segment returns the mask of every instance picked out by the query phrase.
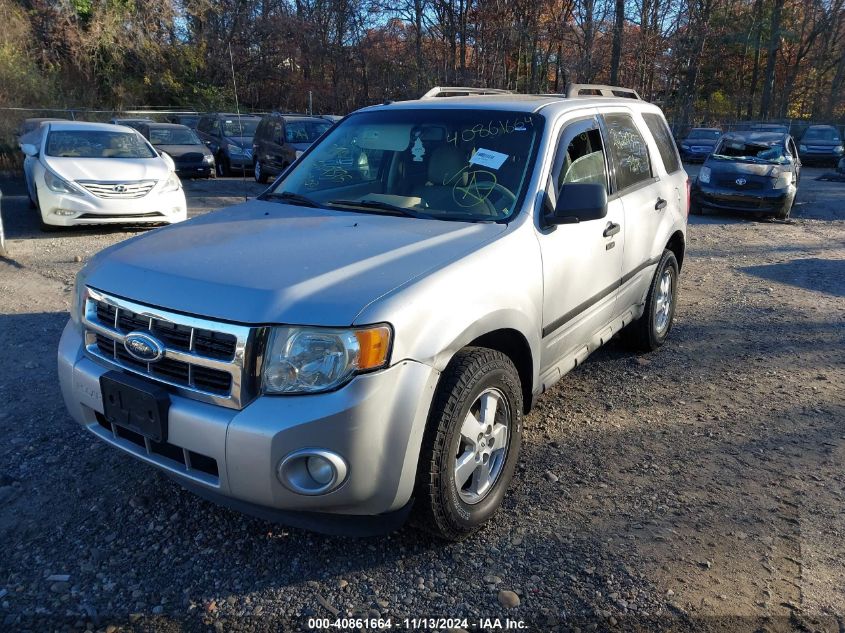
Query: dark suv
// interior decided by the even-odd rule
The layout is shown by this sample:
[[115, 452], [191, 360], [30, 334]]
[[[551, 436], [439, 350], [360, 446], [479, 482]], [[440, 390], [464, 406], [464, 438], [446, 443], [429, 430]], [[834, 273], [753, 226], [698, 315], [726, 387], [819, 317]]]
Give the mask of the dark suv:
[[812, 125], [807, 128], [801, 139], [799, 147], [799, 154], [803, 162], [828, 166], [835, 166], [843, 157], [845, 150], [842, 137], [834, 126], [826, 125]]
[[292, 114], [273, 113], [262, 118], [254, 137], [252, 146], [254, 177], [257, 182], [264, 183], [272, 176], [276, 176], [284, 170], [327, 130], [331, 127], [332, 123], [324, 118]]
[[235, 170], [245, 171], [253, 167], [252, 154], [252, 140], [261, 118], [254, 115], [240, 115], [232, 113], [215, 113], [202, 116], [197, 126], [197, 133], [214, 155], [218, 176], [228, 176]]

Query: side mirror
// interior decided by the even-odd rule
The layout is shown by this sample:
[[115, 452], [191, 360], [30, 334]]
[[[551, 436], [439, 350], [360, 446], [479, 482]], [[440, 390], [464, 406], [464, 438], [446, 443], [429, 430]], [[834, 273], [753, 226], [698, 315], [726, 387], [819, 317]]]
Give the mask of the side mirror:
[[551, 225], [570, 224], [600, 219], [604, 218], [607, 214], [607, 192], [604, 185], [592, 183], [567, 183], [562, 186], [557, 198], [557, 204], [553, 213], [546, 216], [546, 222]]
[[25, 143], [20, 145], [22, 152], [27, 156], [32, 157], [36, 157], [38, 154], [38, 149], [36, 145], [29, 143]]

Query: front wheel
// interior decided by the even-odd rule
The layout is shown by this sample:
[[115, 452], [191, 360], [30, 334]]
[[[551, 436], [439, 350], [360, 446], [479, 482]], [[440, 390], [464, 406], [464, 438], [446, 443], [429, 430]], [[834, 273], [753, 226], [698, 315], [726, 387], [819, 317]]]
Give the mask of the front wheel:
[[679, 269], [676, 257], [673, 252], [667, 249], [663, 252], [650, 286], [643, 315], [628, 326], [624, 332], [629, 342], [633, 347], [642, 351], [653, 351], [662, 345], [668, 337], [673, 321], [678, 292], [678, 279]]
[[261, 164], [259, 160], [254, 161], [254, 178], [257, 183], [262, 184], [266, 184], [268, 179], [266, 173]]
[[231, 168], [228, 159], [225, 154], [220, 154], [215, 161], [216, 163], [217, 177], [226, 177], [231, 175]]
[[442, 375], [432, 406], [421, 452], [416, 486], [415, 521], [417, 526], [446, 540], [458, 541], [472, 533], [493, 516], [501, 504], [519, 456], [523, 405], [521, 384], [518, 372], [509, 358], [500, 352], [486, 348], [470, 347], [457, 353]]

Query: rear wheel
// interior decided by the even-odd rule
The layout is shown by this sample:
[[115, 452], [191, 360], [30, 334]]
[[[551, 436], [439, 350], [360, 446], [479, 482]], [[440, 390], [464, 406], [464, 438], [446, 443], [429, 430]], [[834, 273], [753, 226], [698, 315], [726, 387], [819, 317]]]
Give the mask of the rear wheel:
[[521, 443], [522, 390], [518, 373], [510, 359], [500, 352], [485, 348], [465, 348], [456, 354], [442, 375], [432, 406], [421, 452], [416, 486], [415, 523], [421, 528], [447, 540], [458, 541], [474, 532], [498, 510], [513, 474]]
[[667, 249], [663, 252], [650, 286], [643, 315], [624, 330], [625, 336], [630, 344], [636, 349], [643, 351], [653, 351], [662, 345], [668, 337], [672, 325], [677, 298], [678, 274], [679, 270], [677, 260], [673, 252]]

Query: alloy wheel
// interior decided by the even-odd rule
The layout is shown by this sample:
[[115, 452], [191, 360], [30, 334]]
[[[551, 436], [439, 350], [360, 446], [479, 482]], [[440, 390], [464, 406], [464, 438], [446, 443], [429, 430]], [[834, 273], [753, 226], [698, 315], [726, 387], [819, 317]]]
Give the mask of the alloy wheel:
[[655, 308], [654, 323], [657, 334], [662, 335], [668, 327], [670, 320], [674, 295], [674, 283], [673, 272], [668, 266], [663, 272], [659, 281], [655, 301]]
[[455, 485], [462, 501], [470, 505], [476, 504], [483, 500], [493, 488], [502, 473], [506, 461], [512, 416], [507, 400], [501, 391], [491, 387], [483, 391], [476, 399], [470, 408], [462, 424], [455, 458], [454, 473]]

